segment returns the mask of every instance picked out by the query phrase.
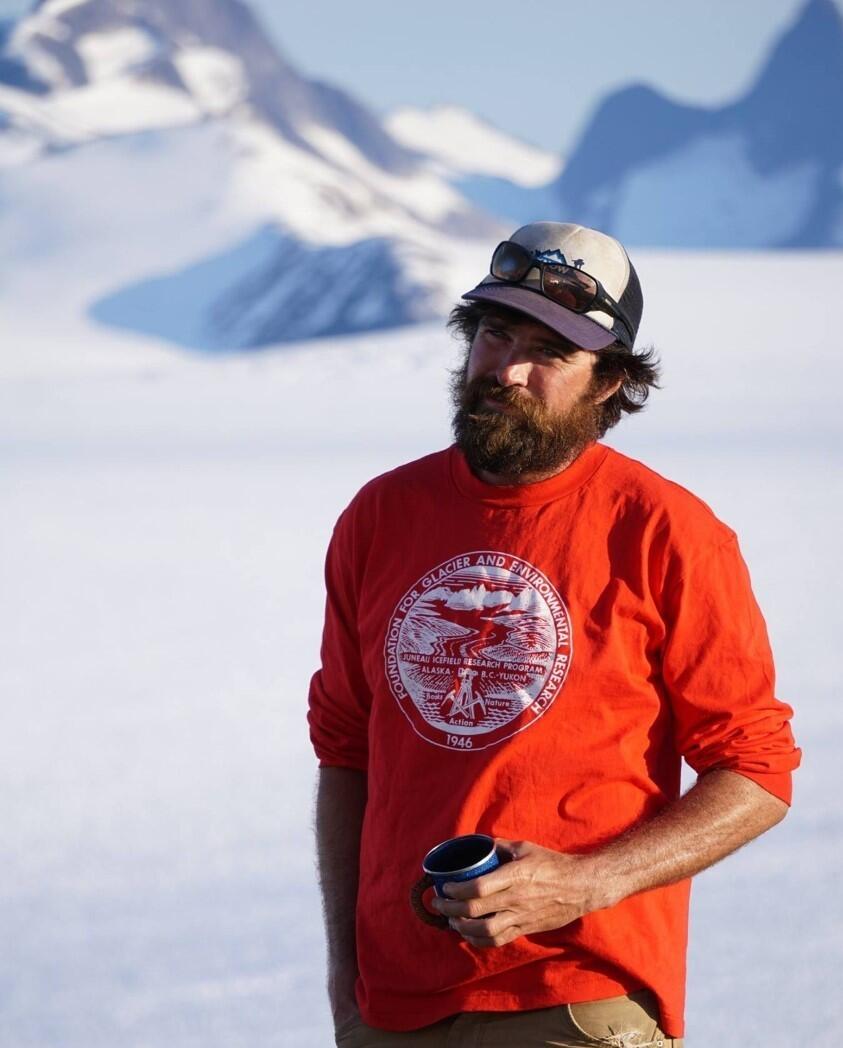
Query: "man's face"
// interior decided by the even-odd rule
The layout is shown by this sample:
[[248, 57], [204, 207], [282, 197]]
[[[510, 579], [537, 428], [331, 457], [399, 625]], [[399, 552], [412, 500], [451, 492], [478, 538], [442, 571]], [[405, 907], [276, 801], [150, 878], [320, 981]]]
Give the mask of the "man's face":
[[494, 482], [522, 482], [559, 471], [599, 435], [599, 400], [592, 381], [593, 355], [573, 345], [541, 323], [516, 315], [491, 313], [482, 318], [463, 367], [454, 377], [452, 388], [454, 408], [453, 425], [456, 441], [475, 473]]

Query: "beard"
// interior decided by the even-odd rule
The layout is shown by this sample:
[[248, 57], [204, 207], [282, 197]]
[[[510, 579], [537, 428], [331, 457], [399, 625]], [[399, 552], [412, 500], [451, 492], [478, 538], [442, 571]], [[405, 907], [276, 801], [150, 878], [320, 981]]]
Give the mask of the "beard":
[[[593, 401], [594, 391], [590, 386], [573, 405], [563, 413], [553, 411], [517, 387], [501, 387], [492, 376], [479, 376], [469, 381], [467, 377], [468, 361], [452, 374], [451, 389], [453, 410], [452, 428], [456, 444], [462, 450], [472, 471], [515, 477], [534, 474], [552, 474], [567, 466], [590, 444], [600, 437], [600, 406]], [[495, 411], [482, 403], [487, 399], [508, 407], [506, 412]]]

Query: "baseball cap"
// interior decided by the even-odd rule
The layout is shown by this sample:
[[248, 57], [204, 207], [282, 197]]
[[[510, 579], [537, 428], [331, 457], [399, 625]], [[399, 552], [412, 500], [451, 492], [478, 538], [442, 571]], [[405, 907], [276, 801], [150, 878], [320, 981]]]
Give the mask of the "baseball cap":
[[583, 312], [569, 308], [550, 298], [542, 290], [542, 273], [538, 264], [516, 282], [500, 280], [490, 273], [473, 289], [463, 295], [463, 299], [493, 302], [516, 310], [542, 323], [584, 349], [598, 351], [620, 341], [631, 349], [639, 326], [643, 308], [643, 298], [637, 274], [624, 247], [616, 239], [602, 232], [579, 225], [555, 222], [536, 222], [521, 227], [508, 239], [531, 252], [536, 262], [568, 266], [596, 279], [604, 292], [618, 307], [626, 322], [612, 312], [612, 302], [599, 295]]

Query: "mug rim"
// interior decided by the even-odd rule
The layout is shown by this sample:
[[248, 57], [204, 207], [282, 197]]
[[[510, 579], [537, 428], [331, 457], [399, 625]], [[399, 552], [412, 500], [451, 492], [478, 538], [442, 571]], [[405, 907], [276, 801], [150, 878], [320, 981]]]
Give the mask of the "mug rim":
[[[453, 876], [469, 872], [486, 863], [496, 851], [494, 839], [490, 835], [474, 833], [462, 835], [444, 840], [429, 850], [422, 861], [422, 870], [432, 876]], [[482, 858], [467, 866], [456, 869], [451, 869], [446, 871], [436, 870], [428, 868], [428, 862], [437, 850], [458, 841], [466, 841], [473, 839], [489, 841], [489, 846]]]

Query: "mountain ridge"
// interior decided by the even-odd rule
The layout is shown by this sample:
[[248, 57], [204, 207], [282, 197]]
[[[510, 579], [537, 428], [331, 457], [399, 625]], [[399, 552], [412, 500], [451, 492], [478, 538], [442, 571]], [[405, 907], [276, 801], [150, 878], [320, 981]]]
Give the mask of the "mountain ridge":
[[519, 225], [540, 218], [572, 220], [607, 230], [629, 245], [701, 248], [831, 247], [843, 245], [843, 23], [831, 0], [810, 0], [770, 52], [746, 92], [726, 106], [704, 107], [673, 101], [649, 84], [631, 84], [602, 100], [557, 179], [545, 181], [560, 162], [457, 107], [381, 119], [338, 86], [302, 76], [268, 37], [246, 4], [237, 0], [42, 0], [29, 14], [0, 28], [0, 238], [8, 255], [3, 292], [94, 319], [96, 323], [196, 351], [223, 352], [412, 323], [441, 316], [488, 261], [488, 247]]
[[180, 0], [176, 3], [153, 0], [43, 0], [13, 28], [0, 54], [0, 85], [12, 86], [38, 94], [89, 86], [99, 79], [93, 68], [91, 40], [110, 41], [113, 48], [136, 46], [137, 53], [120, 72], [124, 77], [192, 95], [179, 60], [186, 53], [209, 47], [232, 57], [238, 64], [244, 90], [238, 103], [249, 105], [257, 116], [298, 147], [312, 152], [313, 147], [301, 130], [309, 124], [327, 126], [353, 137], [358, 148], [376, 165], [400, 174], [417, 166], [418, 158], [388, 136], [378, 119], [347, 93], [300, 75], [270, 39], [252, 10], [241, 0]]
[[[274, 45], [242, 0], [45, 0], [12, 27], [0, 52], [0, 162], [8, 175], [0, 184], [0, 234], [21, 244], [15, 279], [31, 271], [31, 229], [39, 229], [42, 258], [66, 259], [77, 276], [88, 258], [87, 297], [78, 307], [97, 322], [193, 349], [233, 350], [415, 322], [441, 314], [451, 297], [445, 277], [463, 241], [500, 232], [494, 219], [470, 204], [424, 156], [394, 139], [378, 117], [337, 86], [301, 76]], [[67, 197], [68, 178], [80, 210], [72, 217], [78, 240], [65, 239], [63, 221], [47, 228], [40, 217]], [[111, 253], [115, 218], [136, 258], [134, 271]], [[330, 299], [307, 311], [299, 307], [328, 275], [333, 282]], [[116, 195], [112, 211], [100, 209], [96, 195]], [[155, 193], [174, 198], [172, 208], [158, 208]], [[183, 179], [183, 163], [197, 167], [193, 181]], [[133, 183], [148, 178], [148, 192]], [[48, 164], [61, 153], [62, 165]], [[121, 194], [128, 203], [119, 214]]]
[[[772, 48], [749, 89], [735, 101], [720, 107], [705, 107], [676, 102], [649, 85], [636, 83], [608, 96], [598, 105], [553, 189], [561, 212], [584, 224], [597, 226], [627, 242], [650, 246], [695, 247], [822, 247], [843, 244], [843, 199], [838, 172], [843, 161], [843, 17], [832, 0], [809, 0]], [[787, 222], [778, 213], [792, 195], [793, 211]], [[730, 186], [729, 168], [735, 175]]]

